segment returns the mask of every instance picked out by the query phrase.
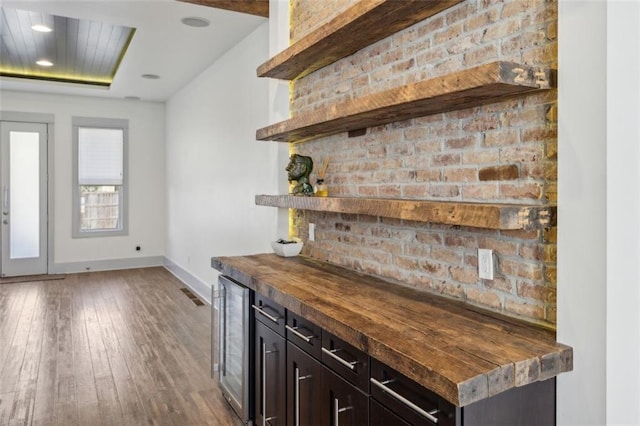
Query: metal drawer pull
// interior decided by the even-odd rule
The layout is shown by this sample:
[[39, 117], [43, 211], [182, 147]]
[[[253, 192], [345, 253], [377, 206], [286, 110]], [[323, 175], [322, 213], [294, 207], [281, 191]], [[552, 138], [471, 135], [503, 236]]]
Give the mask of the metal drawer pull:
[[261, 307], [254, 304], [252, 306], [254, 310], [266, 317], [272, 321], [277, 324], [282, 317], [278, 316], [273, 316], [268, 313]]
[[304, 380], [308, 379], [312, 377], [311, 375], [300, 376], [300, 372], [298, 367], [295, 367], [294, 373], [295, 379], [294, 378], [295, 394], [295, 426], [299, 426], [300, 422], [300, 382]]
[[342, 408], [339, 408], [339, 402], [338, 398], [334, 398], [333, 402], [334, 426], [339, 426], [339, 414], [346, 411], [351, 410], [353, 407], [350, 406]]
[[316, 338], [317, 336], [312, 335], [306, 336], [301, 333], [297, 330], [301, 329], [298, 327], [292, 327], [287, 324], [286, 326], [285, 324], [285, 328], [291, 332], [296, 336], [301, 339], [305, 340], [308, 343], [310, 343], [312, 339]]
[[428, 412], [424, 410], [420, 407], [415, 404], [393, 390], [384, 384], [392, 381], [380, 382], [374, 378], [370, 378], [370, 382], [375, 385], [383, 391], [387, 393], [416, 412], [432, 422], [438, 424], [438, 418], [434, 416], [439, 412], [438, 408]]
[[266, 343], [262, 341], [262, 400], [263, 418], [262, 425], [266, 426], [268, 422], [277, 418], [277, 416], [267, 417], [267, 380], [266, 355], [279, 352], [276, 350], [266, 350]]
[[342, 349], [337, 349], [329, 350], [324, 347], [321, 348], [321, 349], [323, 353], [327, 354], [328, 355], [332, 358], [351, 370], [355, 370], [355, 365], [359, 362], [357, 361], [349, 362], [334, 354]]

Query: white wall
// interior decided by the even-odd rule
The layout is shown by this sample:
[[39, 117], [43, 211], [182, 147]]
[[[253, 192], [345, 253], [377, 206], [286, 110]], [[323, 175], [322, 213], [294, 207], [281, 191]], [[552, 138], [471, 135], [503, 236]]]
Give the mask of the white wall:
[[286, 172], [278, 170], [277, 143], [255, 141], [256, 129], [266, 126], [269, 120], [268, 91], [268, 80], [256, 78], [256, 67], [268, 58], [268, 26], [266, 22], [228, 52], [188, 85], [170, 99], [167, 104], [167, 255], [169, 268], [195, 288], [203, 296], [208, 296], [208, 286], [215, 282], [217, 274], [210, 266], [210, 257], [271, 252], [270, 241], [276, 239], [276, 209], [255, 205], [254, 198], [256, 194], [277, 194], [278, 179], [286, 179]]
[[[269, 5], [269, 57], [273, 57], [289, 46], [290, 17], [288, 0], [270, 0]], [[285, 80], [269, 79], [269, 123], [276, 123], [290, 118], [289, 103], [289, 82]], [[287, 236], [289, 232], [289, 209], [281, 208], [278, 211], [278, 235]], [[288, 144], [278, 144], [278, 170], [283, 171], [289, 163], [289, 149]], [[279, 179], [277, 194], [286, 194], [290, 188], [287, 179]]]
[[[165, 203], [164, 196], [165, 177], [164, 172], [164, 104], [74, 96], [52, 95], [34, 93], [2, 91], [0, 95], [0, 110], [8, 111], [54, 114], [54, 170], [49, 172], [54, 180], [54, 272], [65, 272], [83, 271], [88, 267], [92, 269], [106, 269], [149, 264], [160, 264], [164, 251]], [[71, 120], [73, 116], [129, 119], [129, 236], [72, 239], [71, 235], [72, 223], [71, 215], [72, 209], [72, 137]], [[143, 248], [139, 253], [134, 250], [137, 244]]]
[[638, 218], [640, 214], [639, 167], [640, 106], [639, 39], [640, 13], [638, 4], [633, 2], [599, 2], [562, 0], [559, 11], [559, 153], [558, 260], [558, 340], [574, 347], [574, 371], [558, 376], [558, 425], [638, 425], [640, 421], [638, 402], [640, 398], [640, 307], [638, 262], [640, 258]]
[[640, 2], [609, 2], [607, 9], [607, 297], [607, 354], [606, 387], [607, 425], [640, 425], [640, 225], [638, 221], [640, 217]]

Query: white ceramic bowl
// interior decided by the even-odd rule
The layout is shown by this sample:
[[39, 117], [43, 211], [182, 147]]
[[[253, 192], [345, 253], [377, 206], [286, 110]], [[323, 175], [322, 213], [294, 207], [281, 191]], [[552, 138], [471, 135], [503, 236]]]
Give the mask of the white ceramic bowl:
[[273, 250], [275, 254], [280, 256], [287, 257], [291, 257], [296, 256], [300, 253], [303, 246], [302, 242], [296, 239], [294, 243], [290, 243], [284, 244], [277, 241], [272, 241], [271, 244]]

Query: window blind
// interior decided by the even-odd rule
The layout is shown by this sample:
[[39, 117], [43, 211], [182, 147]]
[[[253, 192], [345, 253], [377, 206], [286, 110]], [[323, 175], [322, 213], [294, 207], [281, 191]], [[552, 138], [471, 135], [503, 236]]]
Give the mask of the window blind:
[[78, 177], [80, 185], [123, 185], [123, 129], [99, 128], [78, 128]]

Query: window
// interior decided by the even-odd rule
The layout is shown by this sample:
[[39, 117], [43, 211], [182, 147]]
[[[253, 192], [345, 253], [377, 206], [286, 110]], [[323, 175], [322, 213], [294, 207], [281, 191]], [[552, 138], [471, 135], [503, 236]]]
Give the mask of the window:
[[128, 120], [74, 117], [72, 121], [73, 129], [73, 237], [89, 237], [127, 234], [127, 190], [126, 185], [128, 125]]

